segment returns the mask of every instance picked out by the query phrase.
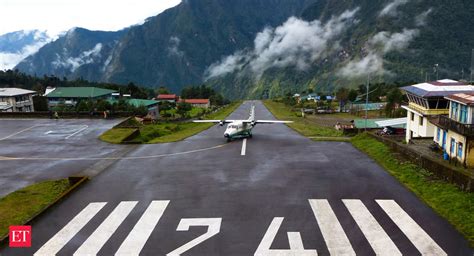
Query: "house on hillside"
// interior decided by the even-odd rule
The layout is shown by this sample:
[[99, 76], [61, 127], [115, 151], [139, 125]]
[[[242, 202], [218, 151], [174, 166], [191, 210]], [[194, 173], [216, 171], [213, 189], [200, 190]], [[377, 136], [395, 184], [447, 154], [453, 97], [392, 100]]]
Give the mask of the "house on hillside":
[[162, 102], [166, 101], [172, 103], [177, 103], [180, 97], [175, 94], [159, 94], [156, 99], [157, 101]]
[[407, 117], [406, 140], [407, 142], [414, 138], [433, 138], [435, 133], [435, 125], [429, 122], [428, 118], [433, 118], [441, 115], [445, 115], [449, 114], [449, 101], [444, 97], [458, 93], [467, 93], [474, 92], [474, 86], [453, 80], [445, 79], [436, 81], [417, 84], [409, 86], [403, 87], [401, 89], [406, 92], [409, 102], [409, 106], [403, 106], [401, 107], [407, 110]]
[[46, 96], [48, 100], [48, 106], [53, 107], [62, 104], [69, 106], [74, 106], [81, 100], [96, 100], [100, 99], [109, 100], [113, 98], [113, 94], [118, 92], [112, 90], [94, 87], [58, 87], [48, 91], [44, 96]]
[[0, 112], [34, 112], [33, 100], [33, 96], [37, 94], [35, 91], [27, 90], [19, 88], [0, 88]]
[[210, 107], [210, 100], [208, 99], [182, 99], [178, 102], [183, 102], [191, 104], [194, 107], [204, 108], [206, 109]]
[[437, 144], [448, 154], [451, 159], [455, 159], [466, 166], [471, 168], [474, 167], [474, 92], [468, 92], [455, 94], [445, 97], [448, 102], [449, 108], [449, 114], [439, 116], [431, 121], [435, 125], [434, 142]]

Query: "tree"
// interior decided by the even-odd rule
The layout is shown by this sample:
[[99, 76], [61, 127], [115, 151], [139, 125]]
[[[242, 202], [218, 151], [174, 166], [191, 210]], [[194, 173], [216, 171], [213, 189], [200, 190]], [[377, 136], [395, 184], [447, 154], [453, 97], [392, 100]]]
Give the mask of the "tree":
[[33, 106], [35, 111], [48, 111], [48, 104], [47, 97], [41, 96], [33, 96]]
[[396, 88], [392, 88], [387, 95], [387, 104], [385, 108], [386, 115], [389, 117], [395, 117], [395, 114], [396, 110], [403, 100], [403, 95], [400, 90], [401, 89]]
[[351, 89], [348, 94], [348, 100], [352, 102], [354, 102], [357, 98], [358, 94], [357, 90], [353, 89]]
[[341, 109], [346, 103], [348, 99], [349, 95], [349, 90], [347, 88], [343, 87], [340, 87], [336, 93], [336, 97], [339, 102], [339, 105]]
[[156, 90], [156, 93], [157, 95], [162, 94], [170, 94], [170, 90], [167, 88], [162, 86], [160, 87]]
[[192, 105], [188, 103], [184, 102], [180, 102], [177, 106], [177, 113], [182, 117], [186, 118], [188, 113], [192, 108]]

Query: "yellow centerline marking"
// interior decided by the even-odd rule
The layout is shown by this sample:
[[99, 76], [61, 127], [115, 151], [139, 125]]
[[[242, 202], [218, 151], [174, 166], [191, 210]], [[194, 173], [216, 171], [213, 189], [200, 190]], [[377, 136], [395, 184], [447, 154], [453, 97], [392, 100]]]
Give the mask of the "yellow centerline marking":
[[154, 155], [146, 156], [141, 156], [119, 157], [82, 157], [76, 158], [66, 157], [62, 158], [58, 157], [12, 157], [0, 156], [0, 161], [31, 160], [58, 160], [56, 161], [62, 160], [79, 161], [102, 160], [127, 160], [148, 159], [159, 158], [163, 157], [172, 156], [182, 155], [195, 153], [207, 151], [223, 147], [228, 144], [223, 144], [211, 147], [181, 152], [165, 154]]

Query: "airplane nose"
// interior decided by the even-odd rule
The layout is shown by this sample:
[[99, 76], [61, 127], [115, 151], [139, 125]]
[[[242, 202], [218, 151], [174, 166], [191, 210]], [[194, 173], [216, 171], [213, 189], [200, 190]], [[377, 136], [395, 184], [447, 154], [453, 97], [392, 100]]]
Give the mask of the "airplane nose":
[[225, 138], [228, 138], [229, 136], [228, 132], [227, 134], [226, 132], [224, 135]]

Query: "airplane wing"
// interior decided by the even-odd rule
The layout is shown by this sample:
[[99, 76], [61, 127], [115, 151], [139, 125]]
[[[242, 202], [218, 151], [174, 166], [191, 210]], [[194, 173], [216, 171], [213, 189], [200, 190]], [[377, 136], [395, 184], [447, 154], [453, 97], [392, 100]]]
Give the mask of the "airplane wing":
[[218, 123], [223, 124], [235, 122], [237, 120], [193, 120], [193, 122], [198, 123]]
[[256, 120], [255, 123], [258, 124], [280, 124], [293, 123], [293, 121], [288, 121], [272, 120]]

